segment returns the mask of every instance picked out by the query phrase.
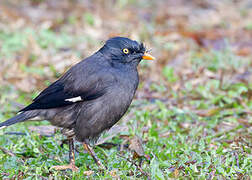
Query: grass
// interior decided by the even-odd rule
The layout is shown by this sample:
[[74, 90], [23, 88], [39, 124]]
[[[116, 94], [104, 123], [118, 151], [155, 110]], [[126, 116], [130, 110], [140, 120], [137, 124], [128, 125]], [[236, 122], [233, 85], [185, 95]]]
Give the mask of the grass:
[[[107, 141], [116, 145], [111, 147], [96, 146], [95, 150], [102, 163], [107, 166], [107, 170], [100, 171], [91, 156], [86, 153], [80, 143], [76, 142], [76, 164], [79, 168], [79, 172], [65, 171], [56, 171], [50, 168], [55, 165], [63, 165], [68, 163], [68, 145], [62, 143], [65, 138], [59, 130], [51, 137], [43, 136], [28, 129], [32, 126], [50, 125], [47, 121], [39, 122], [27, 122], [14, 125], [0, 131], [0, 179], [111, 179], [115, 178], [126, 179], [237, 179], [252, 179], [252, 107], [251, 56], [239, 56], [232, 50], [232, 44], [226, 41], [224, 48], [216, 50], [193, 46], [184, 52], [185, 56], [181, 56], [183, 61], [179, 66], [165, 65], [172, 58], [168, 55], [181, 48], [183, 49], [187, 39], [181, 44], [181, 37], [176, 33], [168, 43], [164, 36], [153, 35], [155, 27], [150, 23], [144, 21], [143, 28], [138, 29], [138, 36], [151, 42], [160, 53], [159, 65], [141, 62], [140, 69], [141, 81], [136, 97], [131, 106], [129, 111], [119, 123], [121, 128], [115, 136]], [[0, 122], [5, 120], [15, 115], [23, 104], [27, 105], [41, 90], [60, 76], [69, 65], [58, 66], [64, 60], [88, 56], [86, 50], [91, 53], [101, 45], [97, 39], [88, 35], [81, 35], [69, 28], [81, 22], [86, 23], [84, 27], [97, 29], [97, 17], [88, 11], [78, 16], [73, 15], [57, 23], [66, 23], [63, 28], [56, 31], [51, 29], [27, 27], [10, 31], [0, 31], [0, 60], [4, 68], [0, 70], [3, 79], [0, 78]], [[127, 6], [127, 1], [118, 1], [117, 6], [121, 8]], [[150, 73], [158, 72], [157, 78], [150, 79]], [[5, 134], [9, 132], [21, 132], [23, 135]], [[135, 137], [141, 140], [139, 144], [134, 142]], [[119, 146], [123, 144], [127, 146], [121, 150]], [[144, 154], [139, 153], [143, 146]], [[107, 132], [102, 138], [110, 136]], [[129, 1], [133, 6], [136, 1]], [[155, 71], [150, 68], [156, 65]], [[27, 80], [22, 84], [18, 84], [23, 80]], [[29, 85], [35, 81], [34, 87]], [[22, 85], [30, 87], [22, 89]], [[163, 22], [160, 15], [159, 23]], [[248, 24], [245, 29], [250, 29]]]
[[[242, 82], [232, 84], [228, 81], [222, 82], [224, 87], [220, 87], [220, 80], [215, 79], [211, 79], [193, 88], [190, 84], [193, 78], [185, 84], [185, 89], [175, 92], [170, 91], [173, 100], [177, 103], [181, 102], [181, 97], [177, 94], [182, 94], [186, 100], [180, 105], [172, 105], [167, 101], [163, 101], [156, 99], [151, 102], [140, 100], [135, 100], [128, 115], [130, 119], [126, 121], [122, 121], [121, 124], [128, 126], [130, 131], [120, 133], [130, 139], [136, 136], [140, 137], [143, 141], [144, 152], [147, 157], [142, 157], [143, 161], [141, 168], [145, 172], [153, 179], [182, 178], [190, 178], [202, 179], [214, 177], [215, 179], [222, 178], [234, 179], [245, 178], [251, 178], [252, 174], [251, 137], [251, 127], [246, 125], [252, 122], [251, 116], [246, 115], [245, 105], [251, 112], [252, 104], [248, 98], [248, 94], [251, 90], [251, 84], [248, 86]], [[29, 131], [28, 127], [32, 125], [44, 125], [48, 122], [28, 122], [15, 125], [0, 131], [0, 146], [16, 154], [14, 157], [0, 151], [0, 163], [2, 167], [0, 171], [1, 178], [7, 178], [40, 179], [43, 177], [52, 177], [58, 179], [62, 179], [67, 178], [78, 179], [86, 177], [92, 178], [103, 178], [120, 177], [121, 179], [134, 178], [141, 178], [146, 179], [147, 177], [142, 174], [137, 167], [127, 160], [132, 158], [132, 151], [126, 149], [121, 152], [115, 147], [108, 149], [104, 149], [98, 146], [95, 150], [102, 161], [109, 168], [105, 171], [101, 173], [91, 157], [85, 153], [81, 146], [77, 143], [79, 153], [77, 154], [76, 163], [80, 170], [77, 174], [70, 171], [57, 172], [49, 168], [55, 165], [62, 165], [68, 163], [68, 149], [67, 145], [60, 146], [63, 137], [59, 132], [53, 137], [45, 137]], [[217, 55], [210, 53], [200, 58], [192, 56], [192, 66], [196, 66], [195, 71], [202, 67], [214, 72], [228, 66], [219, 65], [219, 59], [227, 53], [225, 52], [213, 52], [219, 54]], [[165, 67], [163, 73], [164, 80], [172, 84], [180, 81], [171, 68]], [[17, 110], [11, 106], [5, 106], [5, 112], [1, 111], [1, 121], [10, 117], [15, 113], [6, 113]], [[120, 145], [124, 140], [118, 135], [109, 141]], [[20, 136], [3, 134], [10, 131], [17, 132], [24, 132], [28, 135]], [[164, 87], [156, 83], [152, 91], [160, 92], [164, 92]], [[214, 59], [210, 65], [205, 63], [205, 58]], [[6, 91], [2, 87], [1, 94], [11, 94], [11, 91]], [[89, 177], [84, 173], [90, 170], [94, 171]], [[2, 103], [5, 96], [1, 96]], [[20, 102], [27, 103], [20, 98]], [[132, 159], [138, 163], [139, 159]], [[246, 120], [245, 125], [241, 119]], [[196, 111], [191, 111], [193, 107]], [[240, 64], [237, 68], [244, 65]], [[22, 97], [22, 93], [18, 94]]]

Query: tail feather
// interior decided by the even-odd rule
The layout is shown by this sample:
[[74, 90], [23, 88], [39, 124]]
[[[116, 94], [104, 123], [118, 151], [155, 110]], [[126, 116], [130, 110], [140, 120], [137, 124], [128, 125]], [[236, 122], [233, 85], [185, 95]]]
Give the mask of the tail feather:
[[8, 126], [12, 125], [16, 123], [25, 121], [34, 117], [38, 114], [36, 113], [31, 113], [27, 111], [28, 112], [23, 112], [9, 119], [4, 122], [0, 123], [0, 129], [4, 128]]

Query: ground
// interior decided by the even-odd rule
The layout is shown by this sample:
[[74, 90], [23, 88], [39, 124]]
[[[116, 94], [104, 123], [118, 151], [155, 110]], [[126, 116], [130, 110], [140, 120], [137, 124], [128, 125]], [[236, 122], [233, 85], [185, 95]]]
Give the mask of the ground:
[[95, 151], [108, 170], [101, 171], [90, 156], [86, 153], [80, 144], [76, 142], [76, 164], [79, 168], [79, 172], [65, 171], [56, 171], [50, 168], [55, 165], [63, 165], [68, 163], [68, 147], [60, 131], [46, 122], [25, 122], [0, 130], [0, 179], [81, 179], [85, 178], [96, 179], [106, 178], [125, 179], [250, 179], [252, 178], [252, 64], [252, 2], [248, 0], [212, 0], [144, 1], [126, 0], [110, 1], [72, 1], [26, 0], [21, 3], [16, 0], [2, 0], [0, 6], [0, 122], [14, 116], [24, 105], [28, 105], [37, 94], [55, 80], [73, 64], [90, 55], [103, 45], [108, 38], [117, 35], [129, 37], [144, 42], [152, 55], [156, 57], [156, 62], [141, 62], [139, 67], [140, 84], [134, 100], [129, 110], [122, 120], [114, 128], [99, 139]]

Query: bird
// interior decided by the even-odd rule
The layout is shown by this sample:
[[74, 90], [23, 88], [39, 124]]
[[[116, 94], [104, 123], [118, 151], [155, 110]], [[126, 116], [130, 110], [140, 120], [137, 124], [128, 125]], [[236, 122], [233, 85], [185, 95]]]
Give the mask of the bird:
[[98, 158], [90, 144], [94, 141], [98, 139], [102, 132], [109, 129], [121, 119], [128, 109], [133, 99], [139, 83], [138, 64], [143, 60], [154, 60], [155, 58], [150, 55], [143, 44], [125, 37], [112, 37], [106, 41], [104, 45], [96, 52], [92, 55], [84, 59], [72, 67], [57, 80], [42, 91], [37, 97], [33, 99], [32, 103], [19, 111], [16, 116], [9, 119], [4, 122], [0, 123], [0, 129], [5, 128], [11, 125], [33, 119], [49, 121], [53, 125], [62, 128], [63, 135], [66, 135], [69, 145], [69, 164], [65, 165], [53, 166], [52, 168], [58, 170], [70, 169], [76, 172], [79, 168], [75, 165], [74, 140], [78, 140], [92, 157], [97, 165], [102, 168], [106, 168]]

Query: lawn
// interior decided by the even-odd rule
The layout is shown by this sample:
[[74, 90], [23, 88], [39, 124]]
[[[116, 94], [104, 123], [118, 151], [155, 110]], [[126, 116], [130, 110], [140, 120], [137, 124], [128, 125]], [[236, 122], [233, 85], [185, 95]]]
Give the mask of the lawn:
[[79, 172], [65, 171], [57, 171], [50, 168], [55, 165], [63, 165], [68, 163], [68, 146], [65, 142], [66, 137], [60, 134], [60, 130], [52, 126], [46, 121], [20, 123], [0, 130], [0, 179], [114, 179], [252, 179], [252, 21], [251, 0], [235, 1], [177, 1], [122, 1], [75, 1], [79, 3], [65, 1], [27, 0], [22, 3], [16, 0], [0, 2], [0, 122], [14, 116], [24, 105], [28, 105], [41, 90], [53, 82], [71, 66], [94, 52], [103, 45], [105, 40], [116, 35], [125, 36], [142, 41], [156, 58], [155, 62], [141, 62], [139, 67], [140, 83], [134, 100], [129, 110], [116, 126], [101, 136], [95, 147], [95, 151], [107, 169], [101, 171], [92, 158], [83, 148], [80, 143], [76, 141], [76, 164], [79, 168]]

